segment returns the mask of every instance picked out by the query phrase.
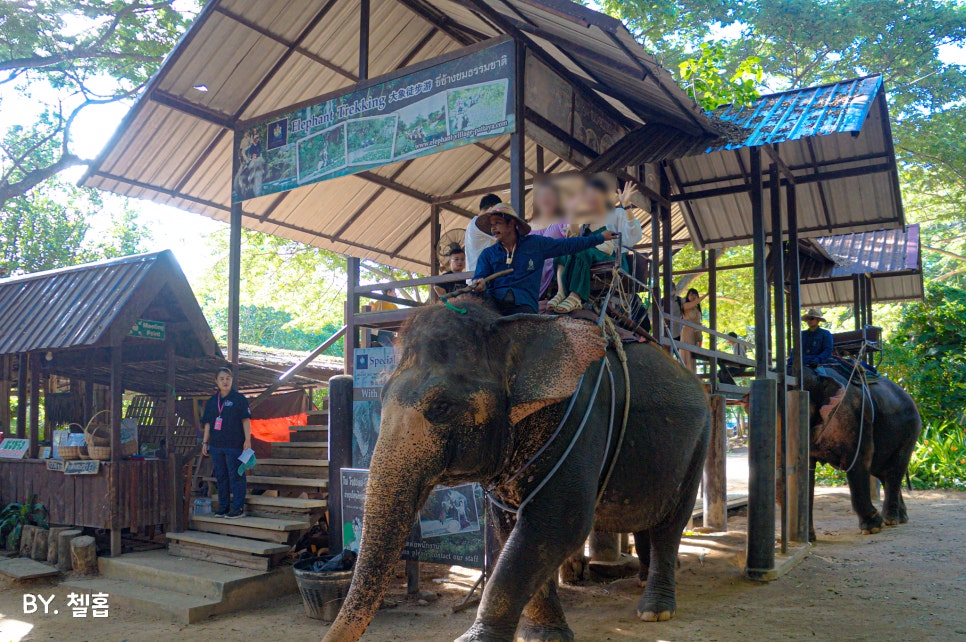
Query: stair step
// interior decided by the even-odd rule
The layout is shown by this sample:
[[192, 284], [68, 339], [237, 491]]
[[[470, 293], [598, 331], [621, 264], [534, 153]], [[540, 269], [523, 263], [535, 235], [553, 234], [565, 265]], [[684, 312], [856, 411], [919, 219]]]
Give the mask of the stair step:
[[328, 462], [323, 459], [293, 458], [271, 458], [258, 460], [254, 471], [254, 475], [307, 478], [312, 479], [316, 478], [327, 477], [328, 473]]
[[231, 588], [239, 584], [262, 578], [264, 574], [251, 570], [238, 568], [210, 562], [180, 559], [169, 554], [167, 550], [156, 550], [124, 554], [117, 557], [98, 557], [99, 576], [109, 579], [129, 581], [146, 586], [183, 593], [215, 598], [224, 597], [226, 587]]
[[311, 425], [324, 425], [328, 424], [329, 416], [329, 410], [325, 407], [324, 409], [309, 411], [307, 414], [307, 423]]
[[228, 551], [264, 556], [286, 553], [290, 550], [290, 546], [243, 538], [189, 530], [184, 532], [166, 533], [167, 539], [180, 543], [189, 544]]
[[221, 602], [221, 597], [189, 594], [144, 585], [132, 581], [100, 577], [92, 579], [74, 579], [60, 584], [82, 593], [107, 593], [110, 607], [120, 606], [130, 608], [139, 612], [156, 616], [163, 614], [183, 624], [195, 623], [206, 619], [216, 611]]
[[323, 499], [295, 498], [277, 497], [260, 495], [246, 497], [246, 504], [254, 506], [272, 506], [282, 508], [305, 509], [323, 509], [327, 508], [327, 500]]
[[328, 426], [324, 425], [311, 425], [309, 426], [294, 426], [290, 428], [289, 443], [308, 442], [327, 442], [328, 438]]
[[[327, 508], [327, 500], [323, 499], [294, 498], [259, 495], [248, 495], [246, 499], [246, 512], [248, 516], [304, 522], [311, 525], [317, 522]], [[212, 509], [217, 511], [217, 498], [212, 498]]]
[[[273, 476], [253, 475], [249, 474], [247, 477], [247, 482], [249, 486], [276, 486], [299, 487], [327, 489], [328, 478], [304, 478], [280, 476]], [[207, 482], [217, 482], [214, 476], [206, 476], [201, 479]]]
[[328, 432], [328, 426], [324, 425], [305, 425], [303, 426], [290, 426], [290, 432]]
[[310, 524], [306, 521], [277, 518], [272, 518], [248, 516], [236, 519], [227, 519], [210, 515], [196, 515], [191, 517], [190, 528], [194, 530], [282, 544], [292, 544], [301, 532], [310, 529]]
[[326, 460], [328, 453], [328, 445], [326, 441], [307, 441], [297, 442], [276, 442], [271, 444], [271, 453], [273, 458], [290, 459], [319, 459]]
[[285, 465], [315, 468], [328, 468], [328, 461], [323, 459], [300, 459], [294, 460], [287, 458], [266, 458], [257, 460], [257, 465]]

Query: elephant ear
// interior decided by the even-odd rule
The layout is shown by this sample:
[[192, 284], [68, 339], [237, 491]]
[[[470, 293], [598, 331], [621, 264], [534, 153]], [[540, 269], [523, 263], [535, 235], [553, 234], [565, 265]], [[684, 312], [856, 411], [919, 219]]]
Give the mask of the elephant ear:
[[830, 377], [819, 376], [820, 385], [819, 412], [823, 423], [827, 422], [837, 406], [845, 399], [846, 388], [836, 380]]
[[495, 324], [500, 332], [508, 332], [510, 339], [508, 366], [509, 375], [510, 421], [515, 424], [540, 409], [568, 398], [576, 391], [580, 378], [589, 366], [605, 356], [607, 343], [600, 328], [594, 324], [564, 316], [515, 315], [501, 318]]

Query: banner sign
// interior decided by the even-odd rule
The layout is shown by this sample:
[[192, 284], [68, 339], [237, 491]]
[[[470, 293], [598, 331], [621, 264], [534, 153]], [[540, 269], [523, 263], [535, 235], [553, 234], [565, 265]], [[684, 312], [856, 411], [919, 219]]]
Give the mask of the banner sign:
[[165, 341], [166, 333], [166, 326], [165, 322], [159, 321], [155, 321], [144, 319], [137, 319], [129, 334], [132, 337], [158, 340]]
[[233, 178], [232, 200], [237, 202], [343, 176], [465, 145], [514, 131], [514, 41], [507, 39], [485, 47], [473, 46], [459, 53], [420, 65], [420, 70], [374, 82], [364, 89], [348, 89], [339, 94], [263, 120], [235, 131], [234, 147], [236, 172]]
[[396, 356], [392, 347], [356, 348], [354, 354], [353, 383], [353, 423], [352, 446], [352, 465], [356, 468], [368, 468], [379, 432], [381, 417], [381, 391], [384, 383], [396, 366]]
[[[482, 487], [478, 484], [473, 483], [450, 487], [439, 486], [434, 488], [419, 514], [403, 550], [402, 559], [406, 560], [453, 565], [482, 569], [484, 564], [484, 519]], [[357, 551], [361, 539], [368, 471], [359, 469], [341, 469], [342, 489], [342, 522], [344, 547]]]

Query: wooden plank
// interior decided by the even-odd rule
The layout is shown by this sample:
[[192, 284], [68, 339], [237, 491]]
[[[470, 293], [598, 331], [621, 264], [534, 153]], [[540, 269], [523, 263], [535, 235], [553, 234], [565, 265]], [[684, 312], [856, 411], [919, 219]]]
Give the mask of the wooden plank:
[[264, 557], [186, 544], [171, 542], [168, 547], [169, 554], [175, 556], [201, 560], [257, 570], [266, 571], [272, 567], [272, 558]]
[[[193, 531], [212, 533], [254, 540], [292, 545], [301, 531], [275, 530], [246, 526], [240, 523], [244, 520], [259, 520], [274, 521], [269, 518], [259, 517], [247, 517], [238, 519], [215, 518], [202, 521], [196, 518], [190, 519], [190, 527]], [[303, 522], [305, 531], [310, 527], [308, 523]]]
[[217, 523], [222, 524], [227, 523], [257, 530], [266, 530], [282, 532], [288, 532], [308, 529], [310, 525], [304, 521], [287, 519], [247, 517], [235, 519], [227, 520], [221, 517], [215, 517], [211, 515], [197, 515], [192, 518], [192, 522], [203, 523]]
[[56, 575], [60, 573], [59, 568], [28, 558], [17, 558], [0, 560], [0, 574], [19, 580], [31, 579]]
[[292, 459], [319, 459], [326, 460], [328, 453], [327, 443], [323, 442], [278, 442], [271, 445], [271, 453], [273, 457]]
[[[321, 489], [326, 489], [328, 485], [328, 479], [322, 479], [291, 477], [272, 477], [253, 475], [247, 475], [247, 481], [248, 485], [265, 486], [290, 487]], [[215, 476], [204, 476], [200, 478], [207, 482], [217, 482]]]
[[245, 553], [252, 555], [272, 555], [278, 553], [287, 553], [291, 547], [243, 538], [191, 531], [187, 531], [179, 533], [166, 533], [168, 540], [176, 541], [183, 545], [193, 545]]
[[293, 498], [264, 496], [263, 494], [258, 496], [250, 496], [246, 498], [246, 504], [256, 506], [271, 506], [283, 508], [308, 509], [319, 508], [323, 509], [327, 507], [327, 501], [323, 499]]

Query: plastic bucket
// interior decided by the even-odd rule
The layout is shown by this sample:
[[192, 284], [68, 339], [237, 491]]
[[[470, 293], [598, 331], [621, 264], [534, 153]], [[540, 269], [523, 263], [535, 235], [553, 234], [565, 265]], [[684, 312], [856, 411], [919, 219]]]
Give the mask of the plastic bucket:
[[353, 571], [320, 572], [312, 570], [318, 561], [329, 561], [333, 556], [324, 556], [311, 558], [293, 564], [293, 570], [303, 601], [305, 613], [308, 617], [328, 622], [334, 621], [348, 592], [353, 575]]

